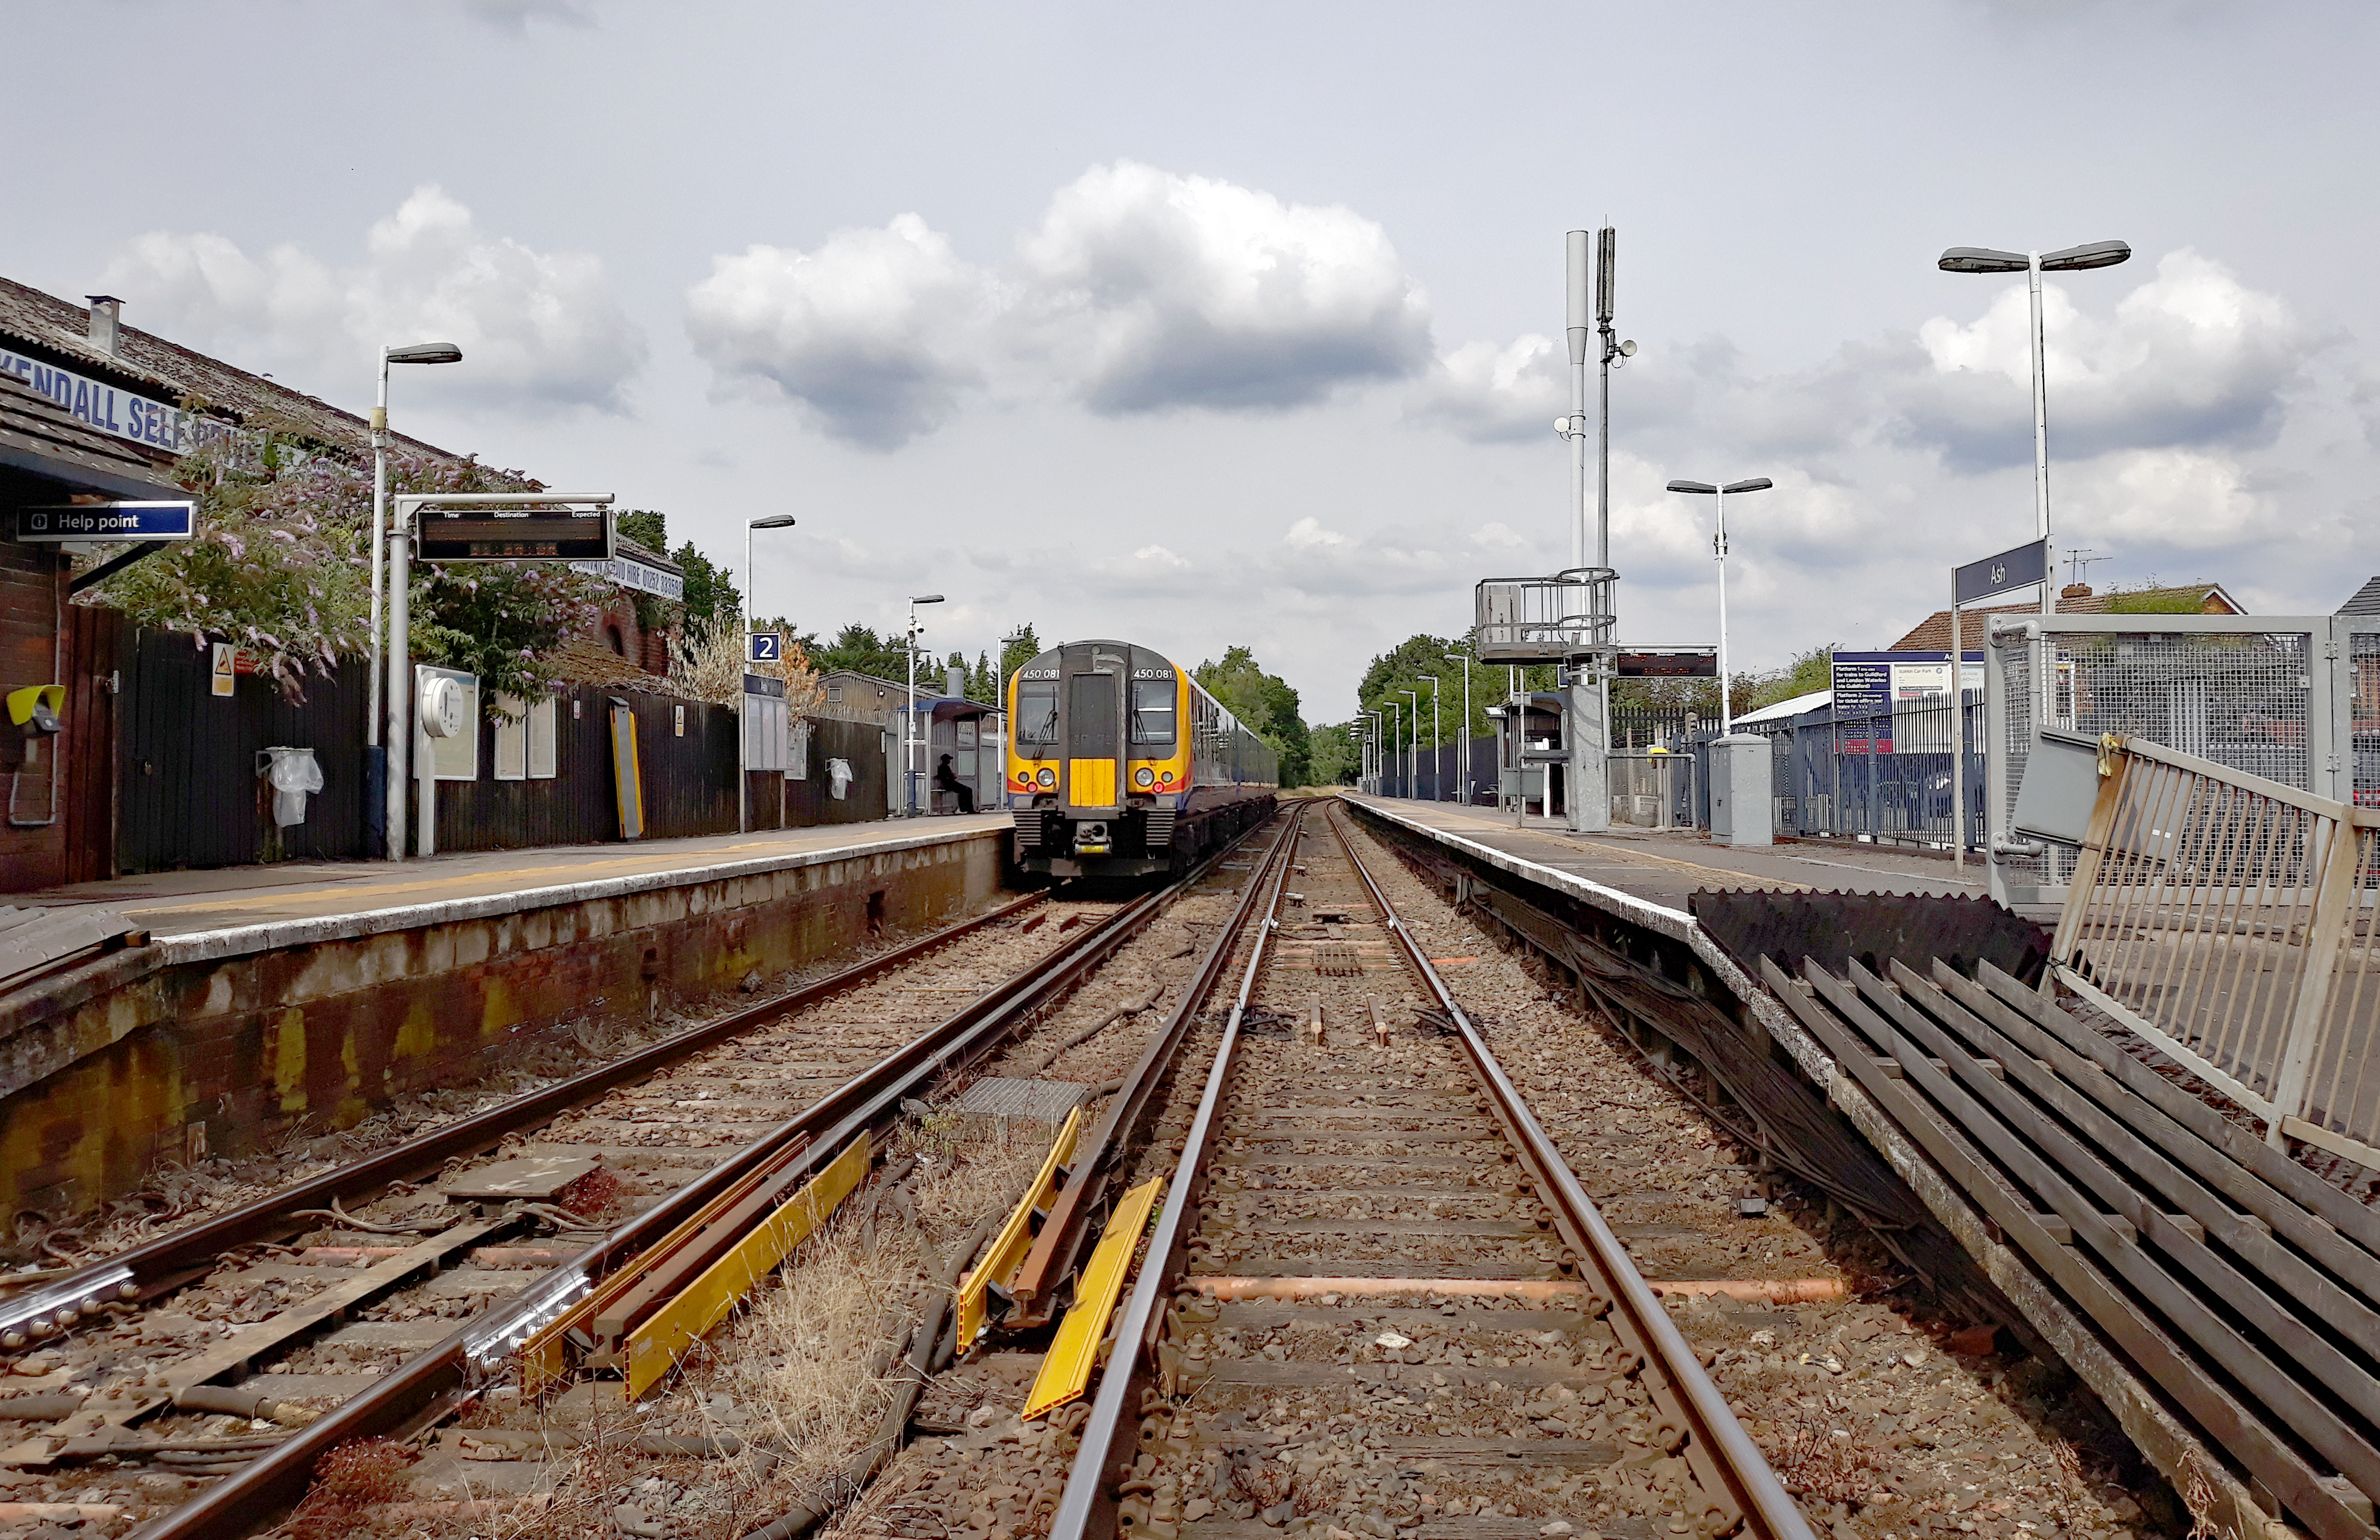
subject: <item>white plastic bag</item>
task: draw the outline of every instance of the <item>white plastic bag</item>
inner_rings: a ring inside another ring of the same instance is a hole
[[[312,748],[272,746],[265,751],[272,757],[268,773],[273,794],[273,818],[277,827],[285,828],[304,822],[307,813],[309,794],[321,791],[325,782]]]
[[[844,758],[829,758],[827,767],[831,786],[831,794],[833,798],[839,800],[846,799],[848,789],[855,776],[851,767]]]

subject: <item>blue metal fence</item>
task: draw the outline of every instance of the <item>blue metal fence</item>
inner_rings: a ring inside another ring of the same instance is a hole
[[[1968,691],[1961,705],[1954,708],[1946,695],[1897,702],[1886,712],[1839,713],[1834,707],[1821,707],[1786,721],[1754,725],[1771,740],[1777,831],[1781,834],[1821,835],[1948,847],[1951,843],[1953,714],[1964,754],[1965,843],[1971,851],[1983,848],[1985,715],[1982,692]],[[1697,823],[1707,824],[1707,807],[1696,806]]]

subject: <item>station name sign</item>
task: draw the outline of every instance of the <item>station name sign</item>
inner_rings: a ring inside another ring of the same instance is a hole
[[[237,443],[240,430],[222,418],[203,417],[0,347],[0,375],[14,378],[46,398],[79,423],[99,432],[180,455],[212,444]]]
[[[20,542],[127,542],[189,540],[195,531],[195,502],[190,500],[128,501],[21,507],[16,513],[16,539]]]
[[[575,561],[570,564],[574,571],[606,579],[620,587],[653,594],[674,600],[684,600],[686,578],[627,556],[616,555],[608,560]]]
[[[2040,540],[1954,569],[1954,603],[1959,605],[2045,583],[2048,576],[2047,540]]]

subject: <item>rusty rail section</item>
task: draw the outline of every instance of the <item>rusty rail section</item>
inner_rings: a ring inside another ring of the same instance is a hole
[[[1402,953],[1458,1033],[1500,1125],[1536,1180],[1566,1247],[1601,1279],[1587,1309],[1608,1316],[1621,1346],[1656,1373],[1651,1395],[1670,1425],[1684,1437],[1682,1451],[1713,1508],[1702,1516],[1707,1534],[1742,1533],[1761,1540],[1815,1540],[1807,1523],[1556,1147],[1357,855],[1337,818],[1330,825]],[[1050,1540],[1092,1540],[1114,1531],[1117,1483],[1138,1447],[1123,1434],[1154,1376],[1165,1298],[1185,1262],[1188,1224],[1195,1214],[1245,1015],[1257,981],[1290,863],[1285,855],[1263,881],[1266,923],[1250,953],[1178,1163],[1113,1340],[1128,1359],[1113,1360],[1102,1378],[1050,1533]],[[1283,850],[1294,850],[1295,821]]]
[[[65,1329],[79,1316],[95,1315],[112,1299],[145,1299],[179,1286],[227,1251],[250,1243],[277,1241],[310,1226],[292,1216],[438,1170],[448,1159],[482,1153],[516,1130],[537,1126],[612,1089],[647,1078],[666,1066],[897,968],[926,953],[1045,901],[1046,893],[1033,893],[894,948],[817,981],[676,1035],[624,1057],[489,1108],[212,1219],[169,1233],[0,1303],[0,1346],[10,1332],[30,1338]]]
[[[365,1391],[278,1444],[271,1453],[134,1533],[135,1540],[231,1540],[249,1533],[300,1498],[319,1459],[342,1443],[375,1437],[403,1437],[435,1422],[467,1401],[523,1343],[615,1269],[636,1259],[764,1169],[772,1180],[810,1173],[855,1139],[897,1119],[901,1102],[989,1054],[1040,1009],[1072,989],[1230,853],[1229,845],[1174,882],[1121,908],[773,1129],[514,1296],[492,1307]],[[361,1163],[375,1174],[368,1181],[350,1169],[325,1176],[340,1194],[369,1189],[402,1174],[391,1158],[442,1138],[452,1142],[427,1164],[489,1146],[511,1128],[542,1121],[576,1103],[772,1017],[914,959],[922,952],[1042,900],[1037,893],[623,1061],[479,1115],[476,1136],[455,1125]],[[193,1230],[218,1235],[217,1250],[270,1230],[268,1219],[244,1211]],[[285,1194],[262,1204],[283,1214],[328,1197],[310,1184],[302,1203]],[[174,1255],[184,1270],[199,1257],[200,1241],[183,1240]]]

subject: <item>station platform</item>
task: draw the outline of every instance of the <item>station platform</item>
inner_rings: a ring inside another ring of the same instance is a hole
[[[145,874],[8,895],[7,903],[28,907],[104,905],[162,941],[233,929],[274,928],[303,923],[310,940],[365,935],[463,917],[477,918],[741,876],[763,875],[876,854],[892,854],[1004,832],[1013,826],[1009,814],[990,812],[662,840],[433,855],[407,860],[300,863]]]
[[[1509,811],[1342,792],[1348,801],[1374,808],[1415,829],[1465,842],[1683,916],[1695,889],[1739,889],[1945,895],[1983,894],[1986,886],[1981,868],[1971,863],[1962,875],[1946,859],[1899,852],[1890,847],[1845,842],[1796,842],[1750,849],[1720,845],[1695,832],[1623,830],[1594,834],[1572,834],[1559,819],[1528,819],[1517,829]]]

